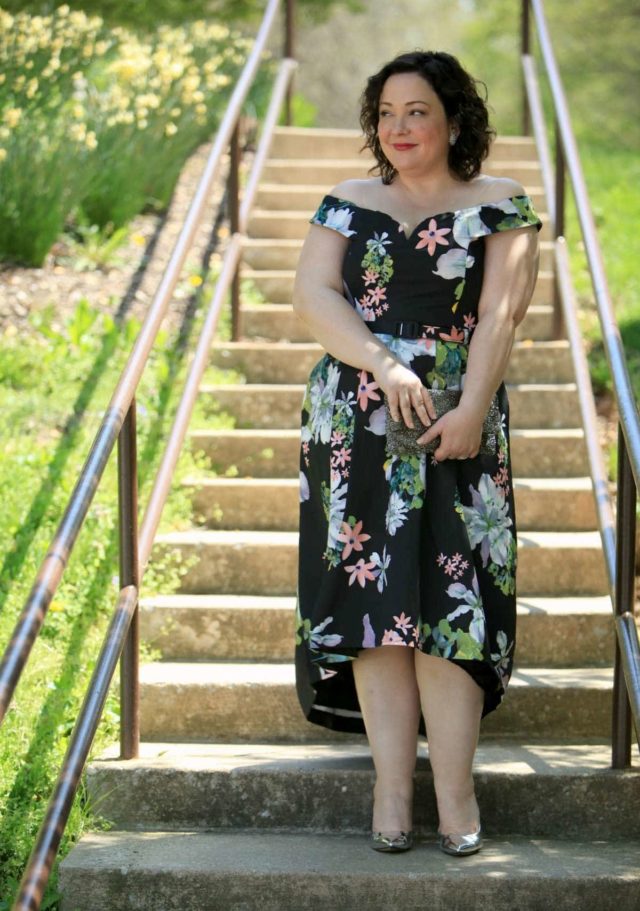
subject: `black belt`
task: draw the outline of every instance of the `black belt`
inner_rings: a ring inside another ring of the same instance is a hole
[[[375,320],[368,324],[372,332],[376,332],[387,333],[397,337],[412,339],[417,339],[422,337],[433,338],[437,338],[436,331],[440,330],[450,333],[453,324],[436,326],[415,320],[395,320],[383,317]],[[469,329],[465,328],[456,327],[459,331],[464,333],[464,342],[467,342],[470,334]]]

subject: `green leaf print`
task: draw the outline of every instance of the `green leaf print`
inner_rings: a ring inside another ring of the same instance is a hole
[[[489,572],[494,578],[496,586],[501,590],[504,595],[510,595],[515,593],[515,572],[517,560],[517,545],[512,536],[508,549],[507,559],[505,565],[501,566],[494,562],[490,562],[487,568]]]
[[[426,376],[428,387],[441,389],[460,386],[461,375],[466,365],[468,357],[468,350],[466,346],[441,340],[436,340],[436,355],[434,367]]]
[[[481,646],[469,633],[462,630],[458,630],[455,635],[457,647],[456,652],[456,657],[465,660],[482,660],[483,654]]]

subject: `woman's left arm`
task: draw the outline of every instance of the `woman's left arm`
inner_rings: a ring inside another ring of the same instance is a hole
[[[448,458],[469,458],[478,454],[483,422],[494,394],[503,380],[515,337],[516,327],[525,317],[533,292],[538,273],[539,257],[538,231],[534,225],[530,225],[485,236],[485,257],[483,283],[478,306],[478,321],[470,342],[463,390],[458,407],[444,415],[421,436],[419,442],[425,443],[440,434],[442,440],[433,455],[438,461]]]
[[[516,328],[524,319],[535,287],[539,264],[538,230],[532,225],[487,236],[483,284],[478,306],[478,321],[470,342],[464,387],[459,406],[469,414],[480,415],[480,424],[484,418],[494,394],[504,377],[515,337]]]

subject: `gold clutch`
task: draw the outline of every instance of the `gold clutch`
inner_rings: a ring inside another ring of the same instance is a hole
[[[424,452],[433,453],[440,444],[440,435],[425,444],[417,444],[417,439],[429,428],[422,422],[412,407],[412,415],[415,427],[411,428],[406,425],[404,420],[396,421],[392,418],[386,394],[384,398],[385,410],[386,447],[387,455],[419,455]],[[496,455],[498,446],[497,436],[501,425],[501,415],[497,395],[495,393],[484,420],[483,425],[479,453],[484,454]],[[448,389],[428,389],[432,401],[438,418],[458,405],[462,394],[462,390]]]

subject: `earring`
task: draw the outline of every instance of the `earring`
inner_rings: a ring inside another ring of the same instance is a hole
[[[457,140],[458,136],[453,132],[450,133],[449,141],[450,145],[454,145]]]

